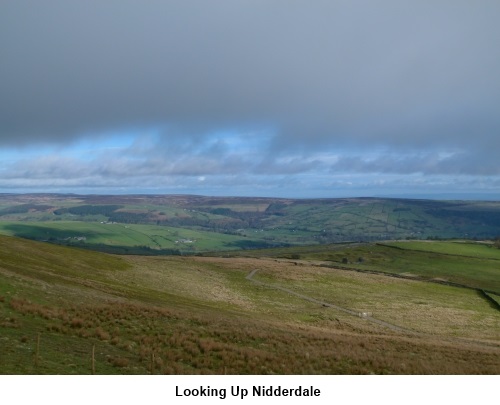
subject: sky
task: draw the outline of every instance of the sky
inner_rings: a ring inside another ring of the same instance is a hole
[[[408,196],[500,199],[500,3],[496,0],[327,0],[104,0],[1,0],[0,5],[0,193],[50,192],[115,194],[134,193],[288,197],[295,198],[377,196]]]

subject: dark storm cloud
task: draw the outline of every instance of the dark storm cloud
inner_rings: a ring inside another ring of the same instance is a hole
[[[500,149],[500,54],[498,50],[500,2],[494,1],[318,1],[251,0],[101,1],[15,1],[0,2],[0,141],[2,145],[23,145],[35,142],[68,142],[78,137],[113,131],[161,127],[169,149],[175,137],[181,149],[188,133],[189,143],[205,140],[215,130],[241,128],[274,128],[276,136],[269,146],[274,156],[338,147],[365,150],[381,146],[398,153],[416,149],[431,155],[440,151],[460,153],[464,169],[480,172],[481,157],[487,150]],[[205,162],[205,166],[217,173],[220,162]],[[446,168],[443,162],[432,167],[450,172],[463,170]],[[312,160],[295,163],[309,171]],[[414,170],[400,160],[402,174]],[[281,166],[284,172],[293,172],[293,168]]]

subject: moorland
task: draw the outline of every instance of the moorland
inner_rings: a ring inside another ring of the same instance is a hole
[[[0,202],[0,361],[1,374],[452,374],[499,374],[500,366],[500,250],[494,240],[499,233],[500,202],[485,202],[367,199],[315,200],[256,199],[184,196],[1,195]]]

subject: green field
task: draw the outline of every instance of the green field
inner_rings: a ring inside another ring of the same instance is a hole
[[[300,250],[301,259],[235,257],[119,256],[0,235],[0,372],[7,374],[231,374],[497,374],[500,370],[500,319],[498,310],[473,290],[424,282],[322,267],[317,245],[315,253]],[[344,246],[329,249],[344,255],[357,249],[384,249],[385,254],[405,251],[392,247],[372,245]],[[479,273],[472,271],[468,276],[468,282],[482,283]],[[358,316],[362,312],[368,312],[377,322]],[[93,371],[91,359],[93,347],[95,354]],[[431,254],[408,249],[413,254]],[[452,258],[448,252],[443,257]]]
[[[482,289],[500,294],[500,250],[495,247],[476,242],[413,241],[367,244],[362,243],[270,249],[241,252],[229,252],[225,254],[232,257],[239,256],[287,258],[311,261],[327,266],[404,275],[411,277],[419,277],[429,280],[442,280],[462,284],[470,287]]]
[[[147,249],[158,250],[177,250],[187,253],[282,246],[319,245],[348,242],[367,242],[404,239],[417,240],[458,238],[463,239],[493,239],[500,235],[500,202],[411,200],[374,198],[328,199],[296,200],[292,199],[215,197],[172,195],[79,196],[75,195],[40,194],[14,195],[0,195],[0,232],[32,239],[71,244],[78,238],[78,245],[93,249],[105,250],[102,246],[110,246],[117,253],[147,253]]]
[[[500,249],[494,247],[491,243],[487,244],[479,242],[461,241],[446,242],[442,241],[438,242],[426,242],[407,241],[403,242],[397,242],[385,243],[385,245],[399,247],[406,250],[413,250],[429,252],[433,252],[458,256],[489,259],[500,260]]]
[[[246,244],[251,245],[253,241],[256,246],[262,246],[261,242],[240,236],[197,230],[154,225],[128,224],[97,222],[64,221],[44,222],[26,222],[0,221],[0,234],[15,236],[42,241],[89,248],[120,253],[134,253],[153,254],[172,253],[192,253],[206,251],[239,249]]]

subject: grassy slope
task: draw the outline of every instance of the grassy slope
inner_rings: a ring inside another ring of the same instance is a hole
[[[361,312],[368,312],[377,318],[415,331],[441,335],[498,340],[500,336],[500,318],[497,311],[489,306],[481,296],[474,291],[435,284],[366,274],[348,272],[325,268],[317,268],[304,274],[300,265],[295,269],[287,269],[283,271],[262,272],[258,273],[258,279],[290,288],[294,291]]]
[[[64,221],[50,222],[28,222],[0,221],[0,233],[7,235],[16,236],[38,240],[47,240],[55,242],[89,247],[101,245],[112,247],[124,247],[145,246],[153,250],[166,249],[175,249],[185,252],[193,252],[222,249],[237,249],[239,240],[243,237],[188,229],[152,225],[130,224],[109,224],[98,222]],[[75,239],[85,237],[84,241]]]
[[[363,244],[359,243],[339,245],[309,246],[289,248],[268,249],[242,252],[226,252],[227,256],[234,256],[271,257],[310,260],[330,266],[375,271],[412,276],[419,276],[429,279],[440,279],[490,291],[500,294],[500,250],[480,243],[425,241],[406,241],[402,242],[389,242],[381,244]]]
[[[155,354],[154,373],[309,373],[496,373],[500,372],[500,358],[498,313],[470,291],[404,280],[389,280],[382,276],[354,274],[306,265],[297,266],[287,260],[162,257],[120,257],[0,236],[0,369],[2,373],[89,374],[91,346],[96,346],[96,372],[101,373],[148,373],[151,367],[151,354]],[[303,293],[354,309],[373,310],[374,316],[426,333],[416,336],[398,333],[349,315],[302,300],[281,291],[249,282],[245,277],[254,268],[259,268],[256,280],[289,287]],[[41,342],[37,367],[34,360],[37,334]],[[490,343],[476,344],[468,339]]]
[[[436,242],[405,241],[403,242],[396,242],[386,243],[386,245],[399,247],[404,249],[439,253],[452,255],[469,257],[500,260],[500,250],[488,244],[465,241],[454,241],[446,242],[442,241]]]

